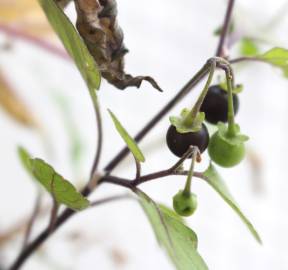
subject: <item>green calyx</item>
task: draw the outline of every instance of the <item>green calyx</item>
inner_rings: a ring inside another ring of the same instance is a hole
[[[224,123],[218,123],[218,131],[214,133],[210,140],[208,148],[208,152],[210,157],[214,162],[223,167],[232,167],[238,164],[242,161],[245,156],[245,147],[244,142],[248,140],[248,138],[246,135],[240,134],[240,129],[239,125],[235,124],[233,126],[233,135],[228,129]]]
[[[244,87],[243,84],[237,84],[233,87],[232,92],[234,94],[238,94],[242,92]],[[221,82],[220,81],[219,85],[223,90],[228,92],[227,81],[225,80]]]
[[[181,216],[191,216],[195,211],[197,207],[197,196],[193,193],[188,193],[182,190],[180,190],[173,198],[173,207],[175,211],[175,212]]]
[[[218,128],[218,135],[221,139],[222,140],[227,142],[227,144],[233,145],[235,146],[241,144],[242,144],[246,141],[249,140],[249,137],[245,135],[240,133],[240,126],[237,124],[233,124],[231,128],[230,126],[230,131],[229,129],[224,123],[220,122],[217,124]]]
[[[184,108],[186,109],[183,109],[180,115],[181,116],[171,116],[169,119],[171,124],[176,127],[177,132],[182,133],[197,132],[202,129],[202,124],[204,121],[205,117],[205,113],[201,112],[198,112],[194,118],[190,109]]]

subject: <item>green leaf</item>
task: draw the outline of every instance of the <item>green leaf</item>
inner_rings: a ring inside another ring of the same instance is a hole
[[[285,77],[288,77],[288,50],[283,48],[277,47],[275,47],[265,53],[261,55],[256,56],[256,58],[271,64],[272,65],[276,67],[281,68]]]
[[[256,44],[252,39],[248,38],[244,38],[241,40],[240,49],[240,53],[244,56],[251,56],[255,55],[259,53],[259,50]]]
[[[167,215],[172,217],[176,219],[180,222],[185,223],[185,222],[182,216],[178,215],[174,210],[169,207],[165,206],[167,205],[162,204],[158,204],[159,208],[162,212],[167,214]]]
[[[55,31],[58,35],[70,56],[72,57],[87,85],[89,89],[91,95],[95,95],[94,90],[100,87],[101,76],[96,63],[73,25],[68,18],[64,13],[61,8],[58,7],[54,0],[38,0],[46,15],[50,23]]]
[[[207,182],[224,200],[239,216],[248,228],[256,240],[261,244],[262,244],[261,238],[260,237],[258,233],[252,224],[248,219],[242,212],[238,206],[234,199],[230,193],[225,183],[220,176],[213,165],[211,163],[207,170],[203,173],[204,177]]]
[[[174,127],[175,125],[176,130],[180,133],[198,132],[202,127],[202,123],[204,122],[205,118],[205,113],[203,112],[199,112],[195,118],[191,123],[187,123],[186,118],[190,113],[190,110],[186,108],[182,110],[180,116],[172,116],[169,118],[170,122]]]
[[[125,142],[127,146],[134,156],[136,160],[140,162],[144,162],[145,160],[144,156],[138,146],[134,140],[128,133],[124,128],[117,118],[113,113],[113,112],[108,109],[108,111],[118,132],[122,138]]]
[[[30,175],[32,170],[31,163],[31,157],[27,150],[20,146],[19,145],[17,149],[18,155],[18,156],[23,166]]]
[[[53,167],[48,164],[44,161],[40,159],[36,158],[30,160],[32,173],[36,179],[55,199],[59,204],[63,204],[70,208],[74,210],[82,210],[88,207],[90,203],[82,194],[78,192],[72,184],[66,180],[59,174],[53,169]]]
[[[179,217],[175,218],[175,214],[168,211],[162,207],[157,205],[154,201],[145,194],[138,190],[137,193],[140,199],[140,202],[154,230],[156,236],[160,245],[164,248],[178,270],[205,270],[209,269],[197,251],[197,235],[178,218]]]

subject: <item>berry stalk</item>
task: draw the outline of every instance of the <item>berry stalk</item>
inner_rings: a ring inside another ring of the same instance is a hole
[[[187,178],[184,190],[183,191],[183,195],[188,196],[186,197],[190,196],[191,192],[192,176],[193,178],[194,169],[197,156],[199,152],[199,151],[198,147],[193,147],[193,150],[191,164],[189,169]]]
[[[232,76],[230,72],[227,71],[226,73],[226,77],[228,94],[228,135],[232,137],[235,136],[235,126],[234,113],[233,96],[232,80]]]
[[[202,104],[208,91],[210,85],[211,85],[214,74],[216,67],[216,61],[212,60],[214,61],[211,61],[209,75],[207,81],[201,94],[198,98],[195,104],[192,109],[187,116],[184,121],[185,125],[189,126],[192,125],[193,125],[193,121],[194,121],[197,115],[200,110]]]

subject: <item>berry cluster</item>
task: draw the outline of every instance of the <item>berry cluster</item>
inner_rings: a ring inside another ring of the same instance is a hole
[[[201,101],[201,106],[195,110],[195,106],[191,111],[183,110],[180,118],[170,118],[171,124],[167,131],[166,138],[167,145],[171,152],[178,157],[182,157],[189,149],[193,145],[201,154],[208,148],[208,153],[212,161],[223,167],[232,167],[240,163],[243,159],[245,155],[245,147],[244,142],[248,139],[247,136],[240,134],[240,129],[238,125],[234,123],[234,114],[237,114],[239,107],[239,99],[237,94],[231,92],[229,98],[229,90],[224,89],[221,85],[212,85],[204,92],[205,96]],[[196,195],[190,192],[191,178],[186,180],[189,181],[184,190],[180,190],[173,198],[173,206],[175,211],[180,215],[185,216],[189,216],[196,210],[197,204]],[[210,137],[206,125],[201,121],[201,117],[210,124],[218,126],[218,130]],[[194,164],[190,166],[194,169]],[[189,172],[193,174],[193,170]],[[190,155],[190,158],[194,155]]]

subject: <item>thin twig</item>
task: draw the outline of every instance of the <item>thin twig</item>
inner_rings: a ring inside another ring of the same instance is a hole
[[[55,180],[55,172],[52,177],[50,188],[51,188],[51,192],[53,203],[51,211],[51,213],[48,228],[50,233],[52,232],[57,219],[57,215],[59,207],[59,205],[56,199],[54,194]]]
[[[57,219],[58,208],[59,210],[59,205],[55,199],[53,197],[53,203],[52,207],[51,212],[49,223],[49,226],[48,226],[50,234],[53,230]]]
[[[96,151],[95,156],[91,170],[90,174],[90,178],[89,183],[88,185],[91,190],[97,185],[97,182],[95,182],[95,179],[98,179],[94,177],[96,173],[99,163],[102,151],[103,145],[103,130],[102,119],[101,115],[100,106],[98,102],[98,100],[96,100],[96,104],[94,104],[94,107],[96,118],[97,134],[98,132]]]
[[[135,179],[136,179],[140,178],[141,174],[141,164],[134,156],[136,168],[136,174]]]
[[[229,60],[229,63],[232,64],[236,64],[241,62],[252,61],[266,63],[268,62],[263,59],[256,57],[250,57],[246,56],[248,57],[241,57]]]
[[[184,154],[174,165],[170,167],[171,168],[167,170],[170,170],[172,172],[176,171],[183,163],[192,153],[193,151],[193,146],[189,146],[188,150],[184,153]]]
[[[30,237],[32,230],[33,226],[40,211],[41,205],[41,201],[42,195],[40,191],[38,189],[37,197],[36,197],[33,209],[31,216],[28,221],[27,226],[25,230],[23,243],[22,248],[22,250],[26,247]]]
[[[90,207],[88,209],[92,207],[98,206],[109,202],[125,199],[129,199],[133,198],[130,194],[126,193],[123,194],[113,195],[105,198],[96,200],[93,202],[91,202]]]
[[[216,56],[218,56],[222,57],[223,55],[223,50],[229,29],[230,24],[232,15],[233,8],[234,6],[235,0],[229,0],[227,7],[226,13],[224,18],[224,22],[222,28],[220,37],[216,53]]]
[[[142,176],[137,183],[133,182],[134,187],[135,186],[138,186],[146,182],[155,180],[161,178],[169,176],[179,175],[182,176],[187,176],[188,172],[187,170],[183,171],[170,171],[170,169],[166,170],[165,170],[149,174]],[[198,178],[202,178],[203,174],[200,172],[195,172],[194,171],[193,176]]]

